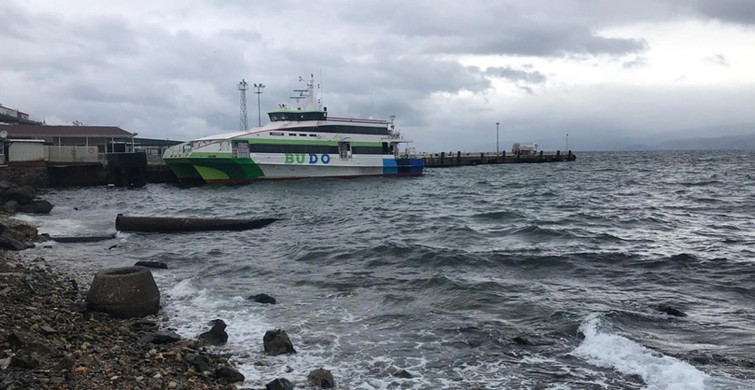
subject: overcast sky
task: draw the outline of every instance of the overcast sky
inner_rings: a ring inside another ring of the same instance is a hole
[[[441,0],[319,1],[183,0],[77,1],[2,0],[0,8],[0,104],[23,111],[50,124],[69,124],[76,120],[91,125],[115,125],[144,137],[183,140],[239,129],[239,80],[267,85],[261,97],[264,125],[267,111],[286,101],[299,77],[314,73],[322,87],[323,102],[331,115],[380,118],[397,117],[397,125],[419,151],[493,151],[496,147],[496,122],[500,122],[500,149],[509,149],[512,141],[537,142],[546,149],[564,148],[568,132],[570,149],[595,149],[617,140],[669,133],[679,129],[755,123],[755,0],[577,0],[447,1]],[[257,124],[257,97],[251,87],[247,96],[250,127]]]

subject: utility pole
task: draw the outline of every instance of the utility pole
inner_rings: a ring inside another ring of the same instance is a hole
[[[499,128],[500,122],[496,122],[496,153],[497,155],[500,154],[499,143]]]
[[[261,94],[262,94],[265,87],[262,83],[256,84],[257,83],[253,84],[255,91],[258,97],[258,126],[261,127],[261,119],[260,100]]]
[[[243,79],[238,85],[238,89],[240,92],[240,131],[245,131],[248,129],[247,114],[246,92],[248,89],[248,83]]]

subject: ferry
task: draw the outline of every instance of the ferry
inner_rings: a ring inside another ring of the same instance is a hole
[[[413,142],[404,138],[395,127],[393,116],[388,120],[363,119],[328,116],[328,111],[315,96],[315,80],[312,76],[305,80],[300,77],[298,81],[306,83],[306,89],[296,89],[290,105],[282,104],[268,114],[271,123],[252,130],[211,136],[176,145],[165,151],[163,159],[179,180],[201,180],[209,184],[227,184],[269,179],[291,179],[321,177],[351,178],[365,176],[419,176],[423,174],[424,160],[410,155],[410,149],[405,147],[404,152],[400,152],[400,145]]]

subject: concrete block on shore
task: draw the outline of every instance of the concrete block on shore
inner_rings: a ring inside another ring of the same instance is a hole
[[[86,297],[87,306],[90,310],[104,312],[119,318],[142,317],[151,314],[155,314],[159,311],[160,294],[150,270],[144,267],[127,267],[104,270],[96,274]]]

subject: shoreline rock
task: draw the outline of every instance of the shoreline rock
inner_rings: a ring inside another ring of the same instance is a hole
[[[48,201],[37,198],[37,191],[32,187],[27,185],[23,186],[18,185],[5,178],[0,178],[0,210],[12,215],[17,212],[41,214],[49,214],[51,210],[54,206]]]
[[[289,337],[285,331],[280,329],[267,331],[263,337],[263,345],[265,353],[272,356],[287,354],[296,354],[296,351]]]
[[[226,343],[228,339],[228,334],[225,332],[226,324],[223,320],[219,319],[211,320],[212,328],[208,331],[203,333],[198,336],[199,343],[202,345],[221,345]]]

